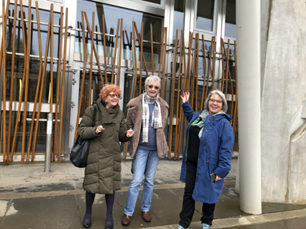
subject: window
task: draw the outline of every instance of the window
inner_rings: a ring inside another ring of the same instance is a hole
[[[211,31],[213,31],[213,26],[214,12],[215,0],[208,0],[202,1],[204,0],[199,0],[197,1],[196,12],[197,12],[196,17],[196,29]]]
[[[185,6],[185,0],[177,0],[176,2],[175,0],[174,11],[173,29],[173,43],[175,42],[176,32],[177,29],[178,31],[178,40],[180,40],[180,31],[185,29],[184,28]]]
[[[132,42],[133,34],[132,21],[135,21],[137,26],[138,32],[141,33],[141,23],[144,22],[144,40],[150,41],[150,23],[153,27],[153,40],[156,42],[161,42],[162,38],[163,22],[163,18],[145,13],[132,10],[124,9],[119,7],[88,1],[78,0],[77,19],[77,23],[76,27],[81,30],[82,26],[81,10],[82,11],[86,12],[91,28],[92,18],[92,12],[95,12],[95,32],[103,33],[102,14],[105,14],[105,20],[106,34],[111,34],[116,35],[117,24],[117,20],[123,18],[123,28],[122,51],[122,58],[132,60]],[[103,34],[95,34],[94,39],[95,46],[98,55],[102,56],[104,55],[103,48]],[[114,53],[115,37],[106,36],[106,56],[113,57]],[[82,31],[76,31],[75,52],[83,53],[82,35]],[[146,61],[151,62],[151,54],[150,42],[144,42],[143,45],[144,54]],[[154,45],[154,63],[159,62],[160,45]],[[91,42],[89,34],[85,33],[87,47],[87,53],[90,53],[90,48]],[[137,59],[139,59],[140,50],[138,46],[138,42],[136,42],[137,54]],[[85,29],[87,29],[87,25],[85,20]]]
[[[236,38],[236,2],[235,0],[227,0],[226,7],[226,11],[225,28],[225,36],[229,37]]]

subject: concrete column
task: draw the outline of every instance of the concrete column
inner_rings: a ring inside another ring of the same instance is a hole
[[[260,66],[260,1],[256,0],[236,0],[236,7],[237,42],[238,89],[238,106],[239,128],[239,166],[240,200],[240,207],[242,211],[252,214],[262,214],[261,199],[261,119]]]

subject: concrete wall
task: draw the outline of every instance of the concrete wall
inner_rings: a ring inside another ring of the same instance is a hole
[[[262,33],[261,35],[264,47],[261,49],[266,53],[262,53],[262,87],[262,186],[262,201],[267,202],[292,203],[306,203],[306,197],[305,193],[306,187],[306,119],[301,118],[302,113],[306,106],[306,59],[306,6],[305,1],[299,0],[291,1],[293,0],[262,0],[263,4],[270,5],[262,13],[262,18],[268,20],[267,23],[262,22]]]

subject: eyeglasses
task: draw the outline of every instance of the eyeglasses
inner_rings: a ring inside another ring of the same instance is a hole
[[[108,94],[108,96],[110,96],[112,98],[117,97],[119,99],[120,98],[120,94]]]
[[[154,87],[155,90],[158,90],[160,88],[158,86],[148,85],[148,88],[152,89]]]
[[[217,102],[215,103],[221,104],[222,102],[222,100],[209,99],[209,101],[213,102],[211,103]]]

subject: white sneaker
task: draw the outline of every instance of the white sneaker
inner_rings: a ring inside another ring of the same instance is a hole
[[[207,224],[203,223],[202,225],[202,229],[211,229],[211,226]]]
[[[180,226],[179,224],[177,229],[185,229],[185,228],[181,226],[181,224]],[[187,227],[186,229],[189,229]]]

